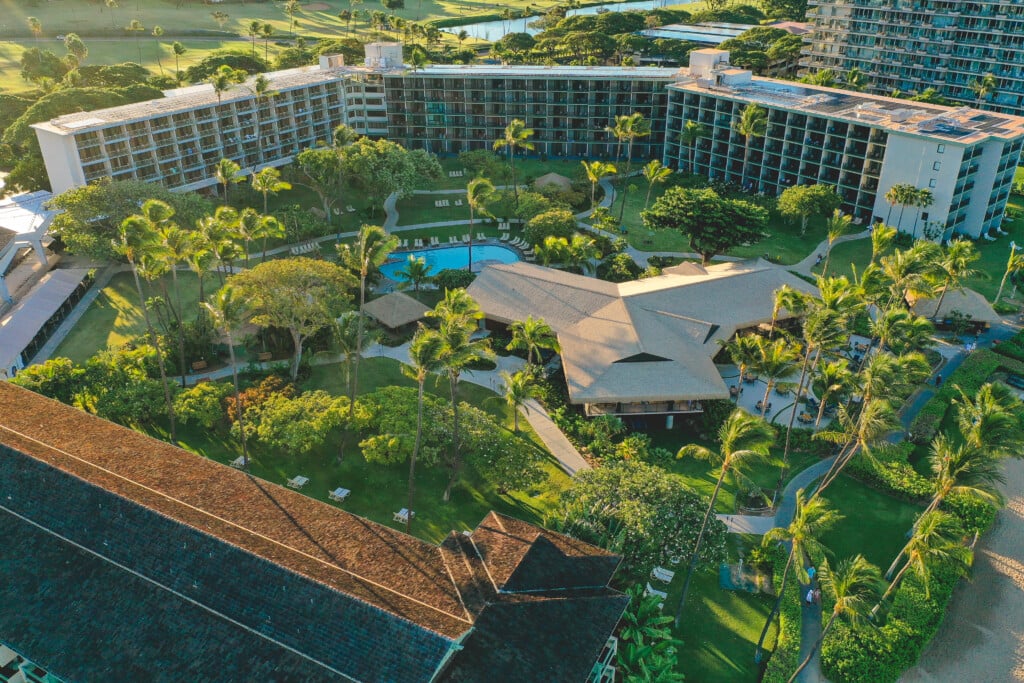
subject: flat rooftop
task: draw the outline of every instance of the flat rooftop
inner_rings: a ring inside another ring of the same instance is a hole
[[[992,138],[1011,140],[1024,134],[1024,118],[965,107],[951,107],[754,76],[748,84],[728,85],[710,85],[709,81],[687,78],[668,86],[673,90],[715,95],[884,129],[946,141],[969,144]],[[736,69],[725,69],[732,74]]]
[[[415,72],[405,69],[388,72],[387,76],[415,76],[419,75],[441,77],[478,77],[483,76],[506,77],[591,78],[625,80],[670,80],[680,75],[679,68],[653,67],[589,66],[580,66],[508,65],[429,65]]]

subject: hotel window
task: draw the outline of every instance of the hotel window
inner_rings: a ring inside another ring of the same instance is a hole
[[[943,144],[938,144],[937,147],[937,153],[941,154],[944,153],[945,149],[945,145]]]
[[[941,162],[936,160],[933,164],[933,170],[938,172],[941,168]]]
[[[933,178],[929,180],[929,188],[935,188],[937,183],[936,184],[936,179]]]

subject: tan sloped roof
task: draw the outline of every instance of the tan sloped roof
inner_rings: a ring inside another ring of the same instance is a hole
[[[615,284],[521,262],[485,268],[468,290],[491,320],[507,323],[533,316],[543,318],[557,333],[570,397],[574,403],[694,400],[728,397],[728,390],[712,360],[720,348],[718,342],[732,337],[736,331],[771,320],[774,291],[784,284],[811,294],[816,288],[779,267],[759,259],[703,266],[688,263],[666,270],[663,275],[639,281]]]
[[[937,299],[929,298],[918,299],[913,302],[912,309],[916,314],[930,318],[935,317],[940,319],[949,317],[953,311],[958,311],[963,314],[970,316],[973,321],[982,321],[992,324],[1000,322],[1001,318],[988,301],[979,293],[970,289],[964,289],[963,291],[949,290],[943,299],[941,308],[936,316],[936,309]]]
[[[368,302],[364,306],[365,312],[386,327],[395,328],[418,321],[424,317],[429,308],[414,298],[401,292],[393,292]]]
[[[554,185],[564,190],[568,190],[572,188],[572,183],[571,179],[558,173],[551,172],[538,177],[534,182],[534,187],[541,188],[550,185]]]

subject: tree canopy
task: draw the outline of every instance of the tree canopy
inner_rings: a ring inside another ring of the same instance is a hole
[[[754,204],[743,200],[724,198],[712,189],[688,189],[680,187],[669,188],[651,207],[640,214],[647,228],[676,230],[688,236],[691,248],[701,255],[703,264],[707,264],[712,257],[739,245],[758,241],[763,237],[769,216],[766,210]]]
[[[410,192],[423,180],[440,178],[443,173],[435,155],[421,149],[410,151],[395,142],[383,139],[373,140],[363,137],[341,150],[343,172],[350,184],[361,190],[377,205],[394,192],[404,195]]]

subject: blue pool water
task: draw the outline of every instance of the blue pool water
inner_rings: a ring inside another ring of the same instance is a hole
[[[381,266],[380,270],[385,277],[397,281],[403,279],[396,275],[397,271],[404,270],[410,256],[423,257],[430,268],[430,275],[435,275],[443,269],[466,269],[469,258],[469,248],[465,246],[453,246],[433,249],[402,252],[393,254],[393,260]],[[474,270],[478,270],[480,265],[486,262],[512,263],[521,260],[517,252],[506,247],[494,245],[473,245],[472,252]]]

